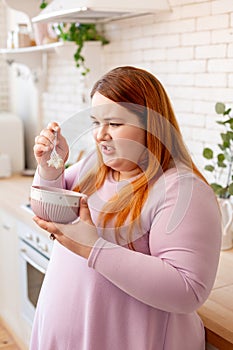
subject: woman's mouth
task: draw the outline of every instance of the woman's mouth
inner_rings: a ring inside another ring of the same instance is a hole
[[[106,155],[110,155],[114,153],[115,151],[114,147],[108,145],[102,144],[101,143],[100,148],[102,153]]]

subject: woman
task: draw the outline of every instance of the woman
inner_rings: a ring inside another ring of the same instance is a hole
[[[68,156],[68,146],[57,124],[52,122],[36,139],[34,150],[38,165],[38,170],[34,180],[34,184],[62,187],[85,193],[89,198],[81,200],[80,220],[74,224],[63,225],[44,221],[35,216],[35,222],[55,239],[52,255],[40,295],[33,327],[31,346],[32,350],[171,350],[204,350],[205,345],[203,325],[196,312],[209,295],[214,282],[219,257],[221,230],[219,209],[213,192],[193,163],[184,145],[171,104],[161,83],[150,73],[133,67],[119,67],[106,74],[95,84],[91,93],[92,101],[91,119],[93,126],[93,135],[98,151],[65,170],[49,167],[48,163],[54,139],[54,130],[58,133],[58,153],[65,163]]]

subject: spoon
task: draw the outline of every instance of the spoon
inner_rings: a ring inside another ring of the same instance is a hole
[[[50,155],[50,159],[47,162],[47,163],[49,167],[53,167],[57,169],[62,168],[64,166],[64,162],[63,160],[57,152],[56,150],[57,138],[57,131],[54,131],[54,137],[53,146],[54,146],[52,151]]]

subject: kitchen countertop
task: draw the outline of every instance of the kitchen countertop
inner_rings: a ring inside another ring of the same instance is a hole
[[[0,207],[4,209],[9,211],[17,216],[22,214],[22,210],[21,205],[27,204],[29,202],[30,188],[33,178],[28,176],[13,175],[9,178],[0,178],[0,186],[1,198]]]
[[[233,265],[233,249],[222,252],[221,253],[219,266],[215,283],[211,293],[209,297],[202,307],[197,311],[205,324],[207,341],[216,347],[220,350],[229,350],[233,349],[233,275],[232,271]],[[30,186],[33,178],[25,176],[15,175],[9,178],[0,178],[0,191],[1,195],[0,208],[6,211],[17,219],[25,223],[35,230],[38,230],[47,236],[46,232],[37,227],[33,220],[32,221],[33,214],[23,209],[22,205],[29,203]]]
[[[1,195],[0,204],[0,209],[1,209],[7,212],[17,220],[18,220],[29,226],[32,229],[37,231],[46,236],[49,235],[37,226],[32,219],[33,213],[26,210],[22,207],[29,203],[30,189],[33,179],[33,177],[29,176],[22,176],[17,174],[7,178],[0,178],[0,191]]]
[[[221,250],[219,266],[214,286],[209,297],[202,307],[200,308],[198,312],[204,323],[206,330],[206,337],[208,342],[216,347],[220,350],[233,350],[233,272],[232,274],[233,266],[233,249],[222,251]]]

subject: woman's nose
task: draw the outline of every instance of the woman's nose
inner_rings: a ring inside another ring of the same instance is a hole
[[[111,136],[110,135],[108,129],[108,125],[106,124],[102,125],[100,125],[96,130],[96,139],[97,141],[101,141],[110,139]]]

